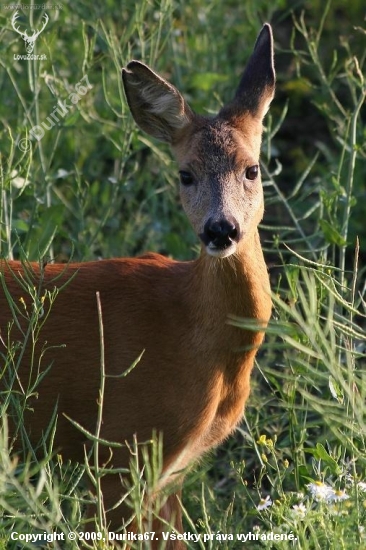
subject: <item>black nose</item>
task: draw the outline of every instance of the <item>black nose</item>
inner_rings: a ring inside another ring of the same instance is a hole
[[[227,219],[217,220],[210,218],[206,223],[204,227],[204,232],[201,238],[205,245],[213,244],[216,248],[221,249],[227,248],[236,240],[238,236],[238,232],[237,225],[234,220]]]

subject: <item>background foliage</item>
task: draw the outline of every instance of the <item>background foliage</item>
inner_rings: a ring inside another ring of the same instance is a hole
[[[120,68],[133,58],[143,60],[175,84],[197,112],[212,113],[231,97],[263,21],[272,22],[276,44],[277,95],[266,123],[262,162],[266,210],[261,232],[274,290],[274,315],[260,359],[243,425],[229,441],[210,455],[188,478],[183,501],[187,511],[186,528],[200,532],[245,533],[252,529],[298,533],[298,548],[366,548],[364,530],[366,493],[361,489],[365,478],[365,274],[366,246],[363,202],[366,197],[365,120],[362,108],[365,91],[365,56],[364,1],[269,0],[212,2],[168,0],[108,1],[98,5],[79,0],[48,11],[49,23],[36,42],[34,53],[48,56],[44,61],[14,59],[26,53],[24,43],[11,27],[12,10],[3,4],[0,11],[0,184],[0,253],[6,258],[81,260],[138,254],[149,249],[184,260],[197,256],[197,241],[179,205],[176,168],[167,148],[139,132],[131,120],[121,86]],[[3,546],[9,549],[8,532],[15,526],[22,531],[76,528],[81,519],[74,496],[76,472],[63,469],[58,486],[53,483],[54,463],[19,468],[10,458],[3,432],[0,484]],[[70,106],[66,116],[46,131],[40,141],[31,139],[31,129],[43,123],[65,100]],[[22,27],[38,26],[43,10],[20,10]],[[312,489],[314,483],[328,485],[338,492],[319,499]],[[64,499],[73,502],[69,515],[60,515],[58,501]],[[80,80],[86,76],[92,87],[81,93]],[[43,472],[35,489],[31,478],[39,469]],[[79,99],[73,104],[69,98],[80,89]],[[204,547],[217,548],[215,540]]]

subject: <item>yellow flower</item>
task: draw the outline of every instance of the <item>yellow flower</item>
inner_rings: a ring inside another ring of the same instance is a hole
[[[260,435],[259,440],[258,438],[257,444],[268,447],[273,448],[274,445],[272,439],[267,439],[266,435],[262,434],[264,435]]]
[[[261,435],[258,440],[257,443],[260,445],[266,445],[266,435]]]

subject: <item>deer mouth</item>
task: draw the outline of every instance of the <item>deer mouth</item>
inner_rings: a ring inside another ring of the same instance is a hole
[[[224,258],[229,256],[235,253],[237,248],[237,243],[228,238],[228,241],[224,243],[219,243],[211,242],[206,245],[206,250],[208,255],[219,258]]]

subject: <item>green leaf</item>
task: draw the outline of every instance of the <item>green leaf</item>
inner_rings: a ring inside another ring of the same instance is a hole
[[[65,118],[64,122],[64,126],[69,127],[69,126],[73,126],[79,118],[80,117],[80,113],[76,108],[72,113]]]
[[[20,218],[15,220],[14,219],[12,226],[14,231],[15,229],[18,234],[21,233],[25,233],[29,231],[29,224],[24,220]]]
[[[200,89],[204,91],[209,91],[218,83],[227,81],[228,77],[224,75],[216,73],[210,72],[204,72],[202,73],[198,73],[192,77],[192,87],[196,89]]]
[[[344,404],[344,397],[343,392],[341,388],[337,382],[335,380],[333,376],[329,376],[329,383],[328,381],[330,391],[332,395],[340,404]]]
[[[56,231],[63,221],[64,213],[64,205],[54,205],[44,210],[39,217],[37,228],[33,228],[29,241],[28,248],[29,257],[33,259],[38,259],[45,256],[54,238]]]
[[[324,462],[330,469],[333,474],[340,475],[341,470],[337,463],[329,454],[321,443],[317,443],[315,448],[308,448],[304,449],[305,452],[313,455],[316,460],[320,460]]]
[[[325,238],[327,242],[331,244],[335,244],[339,246],[344,246],[348,243],[347,242],[337,230],[337,229],[326,220],[320,220],[319,222]]]

